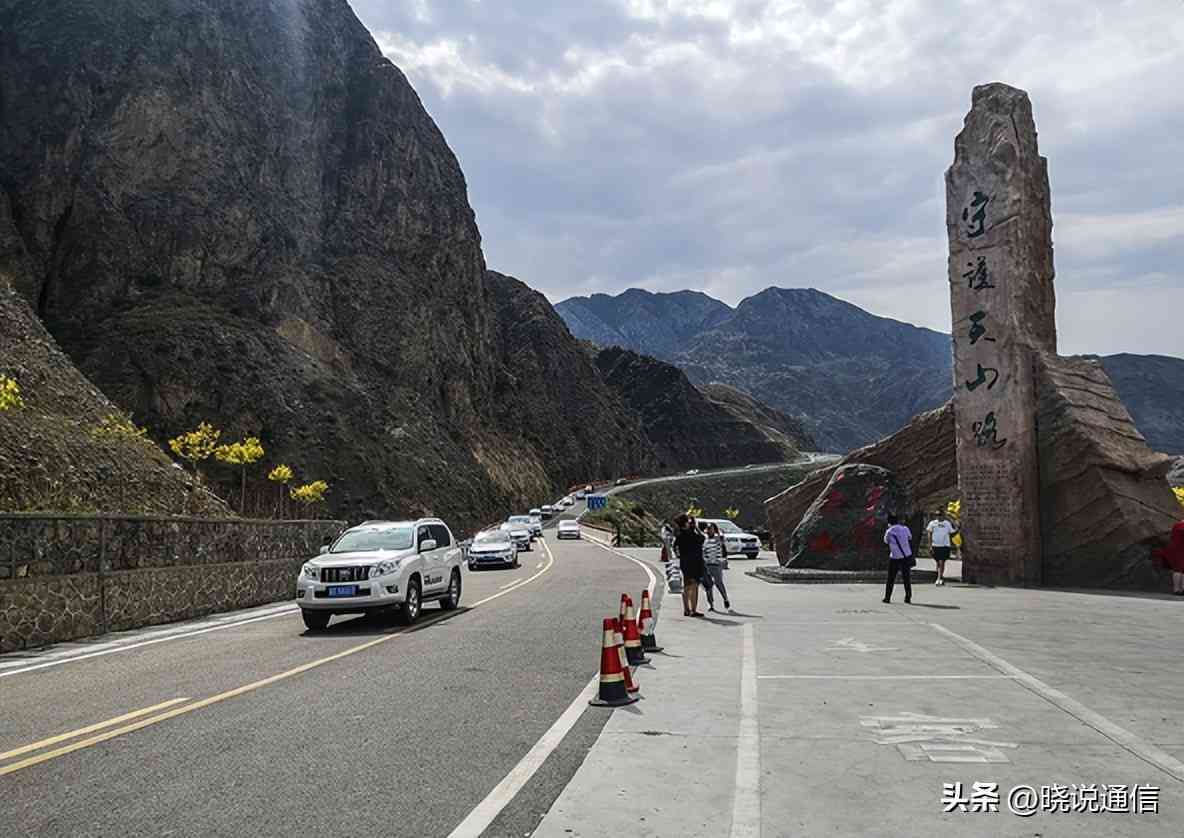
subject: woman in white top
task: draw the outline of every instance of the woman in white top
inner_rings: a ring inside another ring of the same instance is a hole
[[[716,524],[712,523],[707,525],[705,534],[706,538],[703,548],[703,554],[706,573],[704,586],[708,601],[710,611],[715,611],[713,589],[718,588],[723,598],[724,608],[730,610],[731,607],[723,577],[724,571],[727,567],[726,551],[723,537]]]

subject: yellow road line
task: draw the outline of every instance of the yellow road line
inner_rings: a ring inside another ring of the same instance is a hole
[[[398,631],[366,642],[326,657],[309,662],[286,671],[162,713],[23,760],[0,767],[0,777],[8,774],[158,723],[250,692],[368,649],[404,635],[406,631]],[[511,592],[545,574],[554,565],[554,557],[544,543],[548,556],[547,566],[512,587],[478,601],[469,607],[470,610]],[[177,699],[170,702],[103,722],[74,732],[68,736],[75,736],[112,725],[186,699]],[[62,738],[53,738],[8,753],[14,755],[45,746]],[[441,620],[448,612],[438,616],[417,624],[413,629],[429,626]]]
[[[120,723],[149,714],[154,712],[189,700],[189,698],[176,698],[168,701],[122,715],[117,717],[32,743],[0,754],[0,762],[33,751],[37,750]]]

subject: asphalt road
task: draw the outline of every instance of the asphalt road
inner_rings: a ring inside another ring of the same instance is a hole
[[[410,630],[366,618],[337,618],[326,633],[307,634],[296,611],[197,635],[184,636],[30,671],[0,658],[0,762],[0,835],[78,836],[365,835],[447,836],[525,756],[593,678],[599,662],[600,619],[615,614],[622,589],[638,595],[649,580],[642,567],[587,542],[557,541],[551,528],[518,570],[465,572],[462,608],[446,616],[429,605],[419,625]],[[580,764],[611,711],[588,707],[562,742],[484,834],[521,836],[530,832]],[[176,699],[176,704],[84,732],[78,731]]]

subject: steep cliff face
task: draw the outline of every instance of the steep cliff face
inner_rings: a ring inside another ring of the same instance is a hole
[[[479,237],[458,163],[402,73],[384,57],[344,0],[49,0],[40,4],[0,0],[0,263],[66,351],[100,388],[163,438],[208,419],[232,434],[259,434],[273,461],[291,462],[302,476],[329,480],[331,510],[345,517],[433,512],[469,523],[549,491],[547,479],[565,466],[510,473],[505,460],[534,455],[519,416],[504,414],[497,401],[501,370]]]
[[[631,351],[614,347],[602,350],[596,356],[595,363],[607,384],[616,390],[627,405],[640,416],[642,428],[656,450],[659,468],[666,471],[692,467],[705,468],[788,461],[797,457],[798,449],[784,432],[767,432],[752,418],[714,401],[697,389],[677,367]],[[772,413],[772,422],[787,427],[792,427],[792,419]]]

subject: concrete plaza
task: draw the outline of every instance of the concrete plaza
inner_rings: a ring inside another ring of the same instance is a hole
[[[909,606],[898,588],[893,605],[881,604],[882,588],[874,585],[773,585],[745,575],[754,563],[734,560],[727,580],[735,613],[684,618],[676,595],[665,599],[656,633],[664,649],[638,670],[643,700],[614,712],[583,765],[534,833],[549,838],[640,836],[1163,836],[1184,834],[1184,678],[1179,649],[1184,602],[1169,595],[1128,595],[1105,592],[919,585]],[[1156,804],[1158,814],[1122,812]],[[657,551],[623,551],[652,561]],[[1009,809],[1038,811],[1023,817]]]

